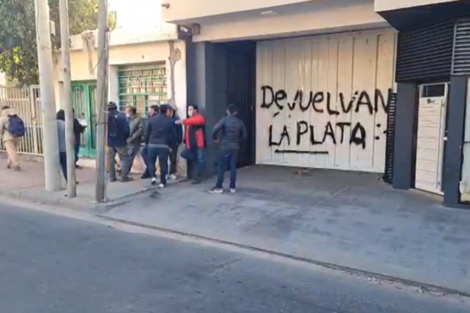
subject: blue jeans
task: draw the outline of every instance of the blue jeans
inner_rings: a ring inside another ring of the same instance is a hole
[[[185,148],[181,153],[181,157],[185,159],[193,165],[196,165],[195,173],[194,178],[196,180],[200,180],[204,171],[205,165],[205,150],[204,148],[200,148],[190,149]]]
[[[218,175],[216,184],[215,188],[222,188],[223,183],[225,174],[225,171],[230,170],[230,188],[236,188],[237,164],[238,150],[221,150],[219,158],[218,171]]]
[[[160,181],[162,184],[166,184],[166,177],[168,173],[168,166],[169,150],[168,148],[152,147],[147,147],[148,155],[148,169],[149,173],[152,178],[156,178],[156,165],[157,158],[159,163],[160,169]]]

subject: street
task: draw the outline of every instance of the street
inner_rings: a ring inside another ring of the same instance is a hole
[[[366,279],[305,264],[264,257],[237,250],[180,241],[173,239],[125,232],[105,226],[21,208],[0,203],[0,312],[11,313],[56,313],[61,312],[72,313],[143,312],[160,313],[200,312],[211,313],[275,313],[279,312],[338,313],[378,313],[382,312],[405,313],[452,313],[469,312],[468,302],[448,296],[438,296],[419,293],[413,288],[371,282]]]

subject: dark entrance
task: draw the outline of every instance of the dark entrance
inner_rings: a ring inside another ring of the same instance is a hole
[[[238,115],[244,122],[247,128],[249,137],[248,141],[244,142],[241,147],[238,160],[238,167],[248,166],[254,163],[255,157],[255,119],[256,85],[256,44],[253,42],[236,42],[225,44],[227,55],[227,97],[228,103],[237,105],[239,111]]]
[[[238,108],[238,115],[244,122],[247,128],[249,139],[242,144],[238,160],[238,167],[254,164],[255,160],[255,140],[256,62],[256,43],[251,41],[242,41],[222,43],[212,43],[206,42],[194,43],[187,41],[187,94],[188,103],[193,103],[199,106],[206,119],[206,134],[210,136],[214,125],[226,115],[226,109],[229,104],[235,104]],[[211,176],[217,172],[219,151],[219,147],[208,140],[209,145],[206,154],[206,176]]]

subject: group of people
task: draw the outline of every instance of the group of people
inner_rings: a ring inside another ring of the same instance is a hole
[[[178,147],[184,142],[184,148],[180,155],[189,162],[190,168],[194,169],[193,178],[193,184],[200,184],[205,167],[205,155],[207,146],[206,129],[206,121],[196,105],[188,105],[186,119],[180,119],[175,108],[168,104],[160,105],[151,105],[149,109],[149,118],[146,120],[137,114],[136,107],[128,106],[125,113],[120,112],[116,103],[108,103],[107,137],[108,178],[112,182],[117,181],[116,156],[120,158],[120,181],[125,182],[131,181],[130,172],[135,158],[140,151],[146,167],[141,179],[151,179],[151,184],[164,188],[168,179],[176,180],[177,168]],[[227,116],[220,120],[213,128],[211,139],[220,146],[220,154],[217,179],[215,186],[209,191],[213,193],[223,193],[224,173],[230,169],[230,190],[233,194],[236,190],[237,159],[241,142],[247,139],[247,131],[245,125],[237,116],[237,109],[235,105],[229,105],[227,109]],[[20,137],[24,136],[25,131],[23,122],[10,107],[3,107],[0,118],[0,136],[7,151],[8,157],[7,167],[19,172],[20,168],[16,152]],[[65,114],[64,110],[59,110],[56,115],[57,120],[58,142],[60,167],[64,177],[67,182],[67,167]],[[75,141],[74,151],[76,167],[80,168],[78,164],[80,144],[80,138],[86,128],[75,116],[73,126]],[[156,164],[157,160],[160,168],[160,177],[158,182]],[[185,129],[183,134],[183,124]]]
[[[200,184],[205,167],[205,151],[207,147],[205,118],[200,114],[197,105],[188,105],[187,119],[180,119],[175,108],[167,104],[150,106],[149,117],[147,121],[138,115],[134,107],[126,107],[126,115],[118,110],[118,106],[114,102],[110,102],[108,106],[108,150],[109,178],[112,182],[117,180],[115,158],[119,156],[121,168],[121,181],[126,182],[131,180],[129,174],[135,157],[140,150],[143,142],[143,148],[141,152],[146,168],[142,176],[143,179],[151,179],[151,184],[164,188],[168,179],[176,179],[178,146],[184,142],[185,146],[180,155],[194,168],[193,184]],[[217,123],[214,127],[212,135],[214,142],[219,143],[221,151],[219,162],[219,170],[216,184],[209,192],[214,193],[222,193],[225,170],[230,169],[230,192],[236,192],[236,179],[237,157],[241,142],[247,138],[247,131],[245,125],[237,116],[237,110],[234,105],[230,105],[227,110],[227,116]],[[156,172],[156,164],[157,160],[160,168],[160,177],[158,182]],[[185,129],[183,134],[183,124]]]

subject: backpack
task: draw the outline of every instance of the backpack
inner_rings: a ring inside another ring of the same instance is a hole
[[[9,116],[9,123],[7,131],[13,136],[16,137],[23,137],[25,134],[25,127],[24,123],[22,119],[16,115],[13,115]]]

